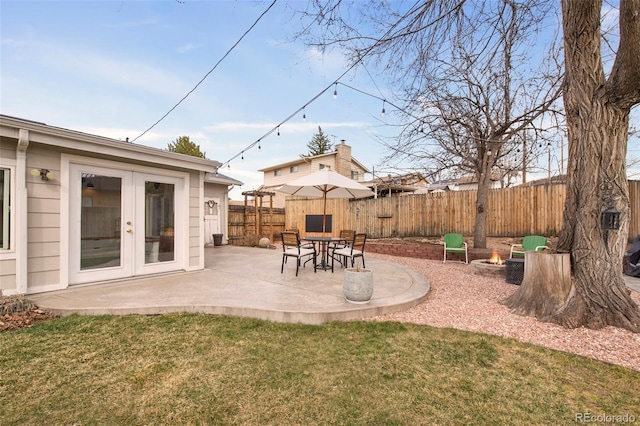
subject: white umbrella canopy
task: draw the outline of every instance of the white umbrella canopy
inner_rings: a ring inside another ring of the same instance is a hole
[[[330,169],[322,169],[322,170],[303,176],[277,188],[276,190],[290,195],[324,199],[323,220],[323,235],[326,228],[326,199],[343,198],[361,198],[373,196],[374,192],[369,188]]]
[[[303,196],[315,198],[362,198],[374,195],[373,191],[369,188],[330,169],[323,169],[311,174],[303,176],[275,189],[278,191],[297,196]]]

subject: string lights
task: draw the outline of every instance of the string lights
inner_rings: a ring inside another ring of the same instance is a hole
[[[337,90],[338,84],[372,98],[377,99],[383,102],[381,113],[382,118],[386,115],[386,105],[387,103],[408,116],[422,123],[422,121],[409,112],[389,101],[384,98],[375,95],[364,91],[336,80],[322,90],[310,100],[291,114],[254,142],[234,156],[222,164],[220,167],[229,166],[230,162],[239,157],[244,160],[244,153],[257,145],[261,151],[261,141],[273,133],[276,133],[277,136],[281,136],[280,127],[289,121],[302,111],[302,120],[306,122],[306,107],[308,106],[316,100],[333,86],[334,88],[333,94],[334,98],[337,97]],[[419,131],[424,132],[421,127]],[[342,77],[347,73],[345,72],[341,77]]]

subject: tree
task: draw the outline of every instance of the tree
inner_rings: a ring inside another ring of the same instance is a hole
[[[309,151],[307,155],[301,154],[301,157],[314,156],[324,154],[330,152],[332,148],[332,145],[326,134],[324,134],[320,126],[318,126],[318,133],[314,134],[311,140],[307,144]]]
[[[621,263],[628,236],[630,206],[625,163],[628,141],[629,115],[631,108],[640,102],[640,0],[620,0],[619,25],[619,40],[610,72],[606,73],[603,65],[601,20],[602,0],[561,0],[565,64],[563,94],[569,143],[567,197],[565,205],[563,229],[559,241],[559,251],[570,251],[572,271],[571,288],[565,302],[554,312],[541,319],[572,327],[587,326],[595,329],[611,324],[640,333],[640,311],[629,295],[623,281]],[[462,27],[470,5],[490,7],[498,2],[475,2],[471,0],[418,2],[413,8],[400,13],[380,7],[371,9],[375,15],[363,19],[379,24],[389,31],[378,31],[383,37],[366,35],[359,27],[348,25],[341,17],[340,0],[312,2],[319,10],[312,16],[320,23],[339,23],[338,27],[328,24],[326,36],[333,42],[319,41],[318,46],[359,44],[349,50],[352,61],[361,61],[373,51],[389,71],[400,70],[406,78],[405,92],[410,95],[412,87],[423,87],[422,83],[431,79],[430,70],[438,71],[437,67],[420,67],[428,57],[442,62],[438,47],[451,51],[450,34],[457,34],[462,41],[465,34],[488,30],[481,19]],[[601,227],[601,213],[611,206],[620,211],[620,230],[604,231]],[[532,13],[555,2],[532,0],[518,3]],[[409,73],[403,58],[410,58],[422,72]],[[420,99],[426,108],[431,108],[430,99],[407,96],[410,106]],[[397,154],[413,155],[412,146],[397,146]],[[493,44],[481,43],[483,53],[493,50]],[[505,0],[500,3],[508,8],[517,3]],[[486,104],[480,103],[475,110],[483,112]],[[473,157],[482,158],[480,150]],[[474,64],[475,56],[468,59]],[[420,123],[421,117],[413,117]]]
[[[619,14],[619,42],[612,68],[607,76],[604,69],[601,48],[601,1],[562,0],[562,8],[565,50],[565,86],[564,99],[569,142],[567,195],[564,214],[564,222],[559,242],[559,250],[570,250],[573,272],[571,293],[564,305],[548,319],[569,327],[586,326],[594,329],[612,325],[640,332],[640,311],[629,295],[622,276],[621,262],[628,239],[630,205],[625,163],[627,147],[630,109],[640,102],[640,0],[621,0]],[[601,229],[601,213],[611,206],[620,211],[620,230],[611,232]]]
[[[542,137],[541,121],[544,115],[552,111],[561,94],[561,75],[556,58],[558,49],[554,37],[547,40],[545,45],[532,37],[540,28],[551,11],[547,4],[538,0],[516,1],[423,1],[410,10],[389,10],[363,6],[369,21],[379,23],[373,36],[365,35],[364,31],[345,20],[354,13],[339,12],[345,2],[337,0],[333,2],[315,2],[316,11],[309,14],[315,21],[325,25],[325,34],[309,43],[321,48],[336,44],[349,51],[353,61],[364,61],[363,57],[371,57],[380,62],[398,90],[406,123],[396,138],[386,145],[390,153],[383,161],[390,162],[409,161],[429,177],[448,175],[472,175],[477,179],[478,187],[475,215],[474,244],[477,249],[486,247],[489,191],[495,180],[511,177],[527,163],[535,160],[537,143],[530,142],[525,156],[525,134]],[[536,59],[539,68],[533,70],[532,52],[544,52]]]
[[[191,141],[188,136],[180,136],[175,140],[169,143],[166,149],[171,152],[179,153],[201,158],[206,158],[206,154],[200,151],[200,146]]]

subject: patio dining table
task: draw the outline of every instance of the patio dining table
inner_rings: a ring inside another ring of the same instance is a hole
[[[303,241],[312,242],[315,246],[316,244],[319,246],[318,255],[321,256],[320,262],[316,262],[316,269],[320,269],[324,270],[331,269],[331,265],[329,263],[329,258],[328,247],[329,243],[346,243],[348,239],[337,237],[315,237],[311,236],[302,238]]]

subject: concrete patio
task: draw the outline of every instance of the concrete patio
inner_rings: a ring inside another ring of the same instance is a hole
[[[250,317],[280,322],[316,324],[332,321],[346,321],[405,310],[425,299],[431,287],[423,276],[403,266],[366,256],[366,267],[374,271],[374,295],[369,303],[360,305],[347,302],[342,293],[343,271],[338,266],[334,272],[319,270],[314,273],[311,263],[300,269],[298,277],[295,276],[295,262],[290,259],[281,275],[280,270],[282,255],[280,250],[229,246],[205,248],[205,270],[78,286],[63,290],[29,296],[39,307],[64,315],[76,313],[90,315],[162,314],[172,312],[195,312]]]

